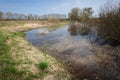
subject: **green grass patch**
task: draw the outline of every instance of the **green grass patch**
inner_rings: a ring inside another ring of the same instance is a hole
[[[44,70],[48,68],[49,64],[47,61],[43,61],[39,63],[39,68],[42,70]]]
[[[18,36],[23,37],[25,36],[24,32],[11,32],[9,36],[10,37],[14,37]]]
[[[17,36],[23,36],[25,35],[21,32],[13,32],[8,34],[4,34],[2,30],[0,30],[0,80],[33,80],[34,77],[32,73],[24,70],[19,71],[16,67],[21,63],[18,61],[16,61],[12,59],[10,49],[11,51],[11,46],[6,43],[7,41],[7,39],[16,37]],[[26,75],[28,76],[25,76]]]
[[[10,48],[6,43],[7,37],[6,35],[5,37],[0,29],[0,55],[1,55],[5,53],[9,52]]]

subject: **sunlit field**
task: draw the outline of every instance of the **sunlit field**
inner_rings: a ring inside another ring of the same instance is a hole
[[[23,0],[16,0],[18,1],[12,0],[11,1],[5,0],[1,0],[0,5],[0,80],[120,80],[120,0],[95,0],[91,1],[87,0],[68,0],[64,1],[46,0],[42,1],[36,0],[31,0],[27,1]]]

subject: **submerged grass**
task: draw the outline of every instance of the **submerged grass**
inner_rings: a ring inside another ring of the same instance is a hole
[[[87,35],[91,32],[91,28],[87,26],[81,26],[79,30],[79,33],[82,35]]]

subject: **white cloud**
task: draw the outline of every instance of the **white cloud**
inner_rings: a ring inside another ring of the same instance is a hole
[[[83,7],[92,7],[93,9],[93,11],[94,9],[97,14],[97,11],[101,5],[102,4],[106,1],[102,0],[101,1],[99,0],[67,0],[61,3],[57,4],[57,6],[53,6],[55,7],[51,8],[51,11],[55,12],[59,12],[57,13],[62,12],[67,14],[73,7],[85,8]],[[68,1],[68,2],[67,3],[67,1]]]
[[[81,0],[73,0],[75,1],[64,2],[60,4],[55,7],[51,8],[52,11],[57,11],[55,12],[60,11],[62,11],[67,12],[65,11],[70,11],[71,8],[75,7],[79,7],[81,4],[82,3]]]
[[[69,2],[66,2],[62,3],[58,5],[55,7],[54,7],[50,9],[54,12],[66,12],[67,13],[69,9],[70,7],[71,9],[71,3]]]
[[[70,3],[69,2],[65,2],[63,3],[59,6],[64,7],[70,6]]]

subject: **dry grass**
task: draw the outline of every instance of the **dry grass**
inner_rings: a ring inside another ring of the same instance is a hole
[[[48,22],[44,21],[1,21],[0,23],[0,27],[5,28],[3,29],[7,29],[12,32],[13,31],[24,31],[36,28],[45,27],[43,26],[47,26],[51,25],[46,23]]]
[[[53,78],[56,76],[57,77],[59,77],[62,79],[69,79],[70,77],[67,73],[62,67],[63,67],[62,64],[58,63],[56,59],[53,58],[48,55],[45,54],[41,52],[37,49],[31,45],[26,41],[22,38],[18,37],[20,38],[16,38],[15,41],[16,42],[17,40],[18,44],[18,45],[13,47],[12,56],[14,59],[15,60],[22,61],[20,65],[16,66],[19,68],[17,69],[23,70],[21,69],[26,69],[33,73],[39,77],[38,80],[43,78],[43,79],[51,75],[54,75],[54,77]],[[38,65],[40,61],[42,61],[45,60],[49,62],[50,66],[48,70],[46,70],[46,73],[48,74],[41,76],[40,73],[42,74],[43,72],[40,70],[39,69],[37,65]],[[60,77],[63,73],[66,73],[66,75]],[[17,48],[19,50],[16,50],[16,46]],[[52,79],[53,80],[57,80],[57,78],[56,79]]]
[[[60,23],[60,19],[56,18],[49,18],[51,17],[47,18],[47,22],[50,23],[56,24]]]
[[[49,55],[45,54],[38,49],[34,47],[29,43],[22,37],[18,35],[14,34],[11,35],[11,33],[18,33],[15,31],[21,31],[37,28],[47,25],[47,24],[42,25],[40,22],[38,23],[24,23],[22,26],[17,23],[17,25],[6,26],[8,25],[4,26],[6,27],[2,26],[1,28],[2,32],[3,30],[6,36],[7,35],[9,36],[7,40],[7,43],[11,48],[10,52],[7,53],[11,56],[13,62],[17,64],[18,65],[14,65],[15,69],[15,71],[19,72],[23,72],[25,73],[20,73],[21,77],[18,76],[18,77],[15,75],[11,75],[12,72],[10,70],[10,76],[3,77],[3,79],[9,80],[7,79],[18,80],[27,80],[25,79],[32,80],[71,80],[72,77],[71,77],[70,73],[63,68],[65,67],[54,58]],[[49,62],[50,66],[44,71],[40,70],[38,66],[39,62],[44,61],[42,60],[47,60],[45,61]],[[16,22],[12,22],[12,24],[16,24]],[[7,64],[3,63],[1,63],[5,65]],[[1,69],[5,68],[3,67],[4,68],[0,68]],[[4,75],[3,73],[2,75]]]

